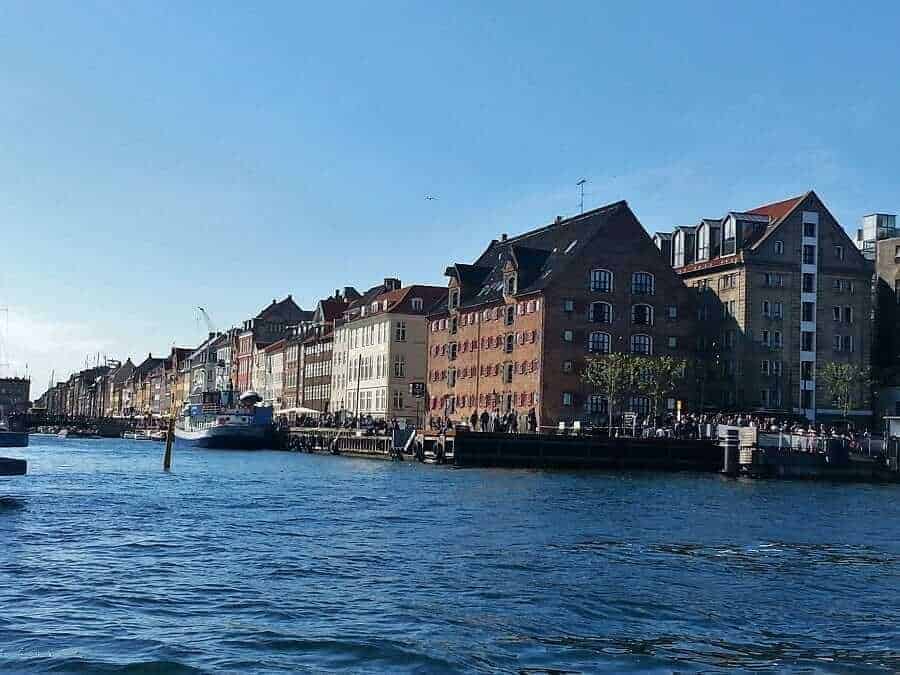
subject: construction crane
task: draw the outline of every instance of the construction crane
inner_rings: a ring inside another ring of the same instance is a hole
[[[203,320],[206,326],[209,333],[218,333],[213,323],[206,310],[202,307],[197,306],[198,316],[198,320],[201,319]]]

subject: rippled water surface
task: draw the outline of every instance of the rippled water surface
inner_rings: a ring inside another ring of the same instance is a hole
[[[1,452],[29,459],[29,477],[0,480],[0,671],[73,672],[527,672],[553,668],[573,671],[789,669],[834,672],[900,671],[899,487],[728,481],[716,476],[468,470],[277,452],[176,451],[172,474],[161,472],[162,444],[106,440],[67,440],[33,437],[31,448]]]

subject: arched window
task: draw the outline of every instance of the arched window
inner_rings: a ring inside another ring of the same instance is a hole
[[[590,284],[591,291],[598,292],[611,292],[613,288],[613,275],[609,270],[603,269],[595,269],[591,271]]]
[[[510,353],[513,351],[515,338],[513,334],[507,334],[505,341],[505,352]]]
[[[655,291],[655,282],[653,274],[646,272],[636,272],[632,274],[632,294],[639,295],[653,295]]]
[[[613,308],[611,304],[607,302],[600,301],[591,303],[589,310],[589,321],[597,323],[612,323],[613,319]]]
[[[644,354],[648,355],[652,354],[652,339],[649,335],[643,334],[636,334],[631,336],[630,341],[630,348],[632,353],[639,354]]]
[[[632,307],[632,323],[636,325],[652,326],[654,321],[654,314],[653,307],[647,304],[637,304]]]
[[[588,349],[590,353],[599,354],[608,354],[610,351],[610,345],[611,339],[609,333],[596,331],[590,333],[589,336]]]

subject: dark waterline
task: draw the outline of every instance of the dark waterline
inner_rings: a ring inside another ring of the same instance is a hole
[[[808,669],[825,672],[900,671],[900,561],[898,487],[727,481],[715,476],[467,470],[277,452],[243,453],[177,449],[171,475],[161,472],[162,443],[36,438],[28,449],[2,451],[29,459],[29,476],[0,481],[0,670],[6,672],[199,672],[203,671],[502,672],[554,668],[578,671]]]

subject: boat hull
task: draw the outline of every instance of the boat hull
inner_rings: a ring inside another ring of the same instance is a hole
[[[273,447],[270,426],[226,426],[228,425],[193,431],[179,428],[175,428],[175,437],[179,443],[200,448],[221,449],[250,450],[269,448]]]
[[[28,447],[28,432],[0,431],[0,447]]]

